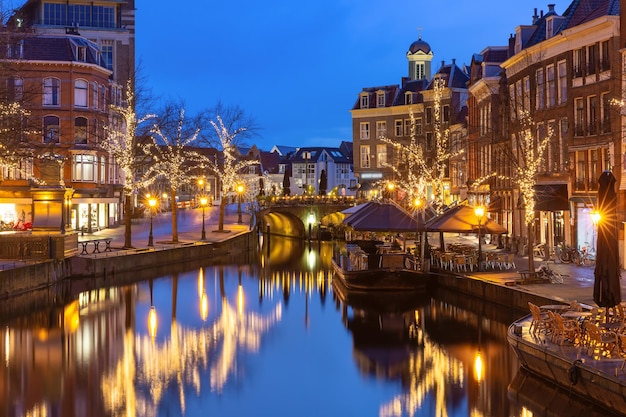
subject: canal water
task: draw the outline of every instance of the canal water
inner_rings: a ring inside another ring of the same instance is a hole
[[[411,297],[355,298],[340,292],[334,284],[330,258],[333,244],[275,238],[247,260],[223,260],[223,264],[114,277],[103,280],[75,281],[61,288],[7,300],[0,307],[0,416],[301,416],[444,416],[457,417],[601,416],[602,412],[519,370],[519,364],[506,342],[507,326],[522,313],[445,290]]]

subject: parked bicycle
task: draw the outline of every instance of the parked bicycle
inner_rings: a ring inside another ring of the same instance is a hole
[[[558,245],[557,248],[557,255],[559,259],[562,263],[568,263],[572,262],[578,266],[581,262],[581,255],[579,251],[575,247],[571,247],[562,245]]]
[[[589,245],[584,245],[586,246],[582,246],[580,252],[581,252],[580,263],[581,264],[586,266],[595,265],[596,253],[595,248],[589,247]]]
[[[563,275],[552,269],[546,264],[540,266],[536,271],[537,278],[548,280],[552,283],[556,283],[561,284],[564,282]]]

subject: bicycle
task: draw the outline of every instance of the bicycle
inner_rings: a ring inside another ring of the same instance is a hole
[[[563,263],[569,263],[571,262],[577,265],[579,265],[581,261],[581,257],[580,253],[576,248],[562,245],[558,245],[557,248],[557,253],[559,260]]]
[[[552,283],[563,284],[564,282],[563,275],[553,270],[547,265],[541,265],[536,271],[536,277],[543,279],[548,280]]]
[[[596,252],[594,248],[592,248],[587,245],[588,246],[582,246],[580,250],[581,254],[580,260],[580,264],[583,265],[587,266],[594,265],[595,263],[596,256]]]

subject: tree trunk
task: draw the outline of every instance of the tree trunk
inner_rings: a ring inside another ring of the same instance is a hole
[[[132,222],[132,196],[129,194],[125,194],[124,201],[124,222],[125,226],[124,241],[124,249],[128,249],[132,248],[132,228],[131,230]]]
[[[529,272],[534,272],[534,242],[533,229],[533,225],[534,224],[531,223],[527,224],[528,241],[527,250],[529,259],[528,264],[529,268]]]
[[[172,213],[171,217],[172,225],[172,241],[174,242],[178,242],[177,216],[176,192],[176,190],[172,188],[170,189],[171,199],[171,205]]]
[[[226,204],[226,197],[223,193],[220,202],[219,212],[218,231],[223,233],[224,229],[224,216]]]

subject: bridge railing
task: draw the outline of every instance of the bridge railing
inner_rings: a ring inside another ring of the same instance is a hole
[[[260,208],[267,208],[275,206],[316,205],[351,205],[357,202],[356,198],[353,196],[320,196],[298,195],[292,196],[275,196],[267,197],[258,201]]]

